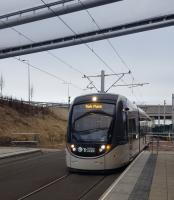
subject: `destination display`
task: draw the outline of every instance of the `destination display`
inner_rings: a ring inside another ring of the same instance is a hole
[[[85,108],[88,109],[102,109],[103,107],[103,105],[98,103],[92,104],[93,103],[89,104],[85,104]]]

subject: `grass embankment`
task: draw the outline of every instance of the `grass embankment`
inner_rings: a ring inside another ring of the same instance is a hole
[[[56,147],[62,145],[64,145],[65,139],[66,126],[67,122],[65,118],[63,118],[61,114],[61,110],[56,114],[49,110],[45,108],[40,109],[36,109],[32,106],[26,105],[21,104],[21,106],[18,104],[10,105],[12,104],[5,104],[1,102],[0,105],[0,144],[7,140],[13,140],[15,136],[19,138],[16,139],[21,140],[30,140],[32,139],[27,136],[23,135],[17,136],[14,135],[14,133],[40,133],[39,138],[39,142],[40,146],[44,147]]]

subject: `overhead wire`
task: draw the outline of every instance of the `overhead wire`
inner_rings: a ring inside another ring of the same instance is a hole
[[[107,38],[106,40],[110,46],[113,50],[114,52],[120,60],[125,67],[130,71],[131,71],[131,70],[126,62],[123,58],[119,53],[111,42],[110,39]],[[88,15],[92,20],[94,24],[95,24],[99,31],[100,30],[101,31],[102,30],[100,26],[96,21],[92,15],[87,8],[86,8],[84,3],[80,0],[79,1],[84,8]],[[105,35],[105,33],[101,33],[103,34],[104,37]],[[131,74],[132,76],[132,73]]]
[[[77,35],[76,31],[71,28],[72,27],[68,25],[61,17],[57,15],[55,11],[46,4],[44,0],[39,0],[53,13],[54,13],[55,16],[70,30],[75,36]],[[116,72],[106,63],[106,62],[97,52],[86,43],[83,44],[100,60],[108,69],[114,73]],[[119,58],[123,65],[130,71],[131,71],[131,70],[127,63],[126,62],[116,49],[109,39],[106,39],[108,43],[111,47],[115,53]],[[101,29],[100,27],[93,17],[89,11],[84,7],[86,11],[91,18],[92,20],[98,28],[100,31]],[[77,0],[82,4],[80,5],[85,6],[82,2],[81,0]],[[134,80],[134,76],[130,72],[132,79],[133,80]],[[125,81],[121,79],[122,82],[126,82]],[[137,100],[137,97],[132,93],[135,97]],[[95,86],[94,88],[97,90]],[[90,81],[92,80],[87,79]],[[82,41],[84,40],[82,39],[81,39]],[[104,32],[103,34],[105,35]],[[120,77],[119,78],[120,80]]]
[[[81,74],[82,75],[84,75],[84,73],[74,67],[62,59],[52,53],[48,51],[47,51],[49,54],[67,66],[77,72]],[[85,44],[90,51],[106,66],[109,70],[115,73],[113,69],[108,65],[104,59],[100,56],[86,43]],[[41,0],[42,3],[49,9],[61,20],[63,24],[69,28],[76,36],[77,34],[63,19],[54,12],[54,10],[47,5],[44,0]],[[119,58],[125,67],[129,70],[131,70],[130,69],[125,61],[120,55],[116,49],[110,41],[111,40],[107,39],[108,44],[111,46],[115,53]],[[99,30],[101,30],[100,26],[98,25],[96,21],[88,10],[88,9],[85,8],[86,11],[91,18],[94,23],[95,23]],[[28,37],[19,31],[14,28],[10,28],[12,29],[18,33],[20,35],[21,35],[28,40],[30,40],[31,42],[35,42]],[[82,0],[78,0],[84,7],[85,5],[80,1]],[[132,74],[131,73],[132,78],[134,78]],[[87,79],[90,81],[92,80]]]
[[[74,67],[73,66],[62,59],[60,58],[56,55],[49,51],[46,51],[46,52],[56,59],[58,60],[65,65],[75,71],[81,74],[82,75],[84,75],[81,71]],[[36,42],[24,34],[20,31],[19,32],[16,28],[12,27],[11,28],[11,29],[21,36],[25,38],[26,39],[31,42]],[[49,74],[49,72],[47,72],[38,68],[38,69],[44,73],[46,72],[47,75],[49,75],[52,73]],[[4,23],[6,22],[4,22],[0,19],[1,22]],[[20,59],[14,58],[15,59],[19,60]],[[73,85],[73,83],[70,84]],[[65,79],[64,81],[66,82]]]
[[[49,51],[47,51],[49,54],[60,62],[62,63],[71,69],[75,71],[83,76],[85,74],[83,72],[76,68],[72,65],[68,63],[64,60],[56,55]]]
[[[57,60],[65,65],[70,68],[70,69],[75,71],[83,76],[87,76],[84,73],[70,64],[68,63],[64,60],[59,57],[51,52],[47,50],[46,52]],[[21,32],[16,29],[12,27],[11,28],[11,29],[31,42],[36,42]],[[62,20],[63,23],[72,31],[74,30],[72,29],[71,28],[71,27]],[[52,9],[44,2],[42,0],[42,3],[44,3],[45,7],[50,8],[48,9]],[[98,56],[100,60],[104,63],[104,61],[94,52],[93,53],[97,55],[95,56]],[[88,78],[87,80],[90,82],[93,82]],[[89,49],[90,48],[92,52],[93,50],[88,46],[90,45],[87,45]],[[93,87],[96,89],[97,92],[99,90],[95,87]],[[4,22],[0,19],[1,22],[4,23],[6,22]]]
[[[130,74],[132,77],[133,80],[134,78],[132,74],[132,71],[125,60],[123,58],[119,53],[111,42],[110,39],[107,38],[106,40],[110,46],[113,50],[116,55],[120,60],[125,67],[131,72]],[[99,30],[101,31],[101,27],[100,26],[96,21],[92,15],[87,8],[86,8],[84,3],[80,0],[79,1],[84,8],[88,15],[92,20],[92,21],[96,26],[98,29]],[[104,37],[105,35],[105,33],[101,33],[103,34]]]
[[[121,56],[113,45],[109,39],[106,39],[106,41],[107,41],[109,45],[112,49],[116,55],[121,61],[124,66],[131,72],[131,70],[128,66],[126,62]],[[96,21],[92,15],[89,11],[85,6],[83,2],[80,0],[78,0],[84,8],[88,15],[92,20],[92,21],[96,26],[98,29],[99,30],[101,31],[101,27],[100,26]],[[116,72],[114,70],[110,70],[114,73]],[[132,73],[130,73],[132,77],[133,80],[133,76]],[[103,34],[104,37],[105,35],[105,33],[101,33]],[[121,80],[123,83],[124,81],[121,79]],[[118,80],[120,80],[120,77],[119,78]]]
[[[76,36],[77,36],[77,32],[70,27],[72,26],[70,26],[58,15],[57,14],[53,9],[49,7],[50,6],[46,4],[44,0],[40,0],[44,5],[48,7],[49,10],[53,13],[54,13],[54,14],[67,28]],[[97,55],[97,52],[92,49],[88,44],[84,42],[84,45],[98,58],[107,68],[113,72],[115,71],[106,63],[106,62],[101,56],[100,57],[98,53]],[[82,41],[83,41],[83,39],[79,39]]]
[[[128,65],[121,55],[120,55],[114,46],[111,42],[110,39],[106,39],[106,40],[110,46],[113,50],[116,55],[120,60],[125,67],[130,71],[132,70],[128,67]],[[101,28],[92,15],[89,11],[89,10],[85,8],[85,6],[82,2],[81,0],[78,1],[81,3],[81,4],[85,9],[90,18],[91,18],[93,22],[100,31],[101,29]],[[131,72],[130,74],[132,78],[133,81],[134,79],[134,78]],[[121,79],[122,82],[126,82],[124,81]],[[105,33],[102,34],[105,36]],[[117,79],[120,80],[120,79],[121,78]],[[131,90],[133,91],[133,89]],[[133,92],[132,93],[133,96]],[[112,71],[113,73],[113,70]]]
[[[14,59],[15,59],[21,62],[26,64],[35,69],[52,77],[60,81],[62,81],[62,83],[66,83],[67,81],[58,76],[47,71],[39,68],[29,63],[30,62],[27,63],[23,60],[19,58],[15,57]],[[70,84],[74,87],[78,89],[83,90],[83,89],[78,86],[77,85],[73,83],[68,83]]]
[[[132,84],[135,79],[132,73],[132,71],[129,66],[125,60],[120,54],[116,48],[114,46],[110,40],[110,39],[107,38],[106,40],[109,45],[113,50],[115,54],[120,60],[123,65],[130,71],[131,71],[130,75],[132,79]],[[86,8],[84,3],[80,0],[78,0],[84,8],[86,12],[91,19],[94,24],[95,24],[99,31],[100,30],[101,32],[101,28],[100,26],[96,21],[88,9]],[[133,90],[133,86],[132,89],[132,94],[136,99],[138,98],[134,95]],[[105,35],[105,33],[101,33],[103,34],[104,37]],[[126,82],[122,80],[121,80],[122,82]],[[118,79],[120,80],[120,78]]]
[[[81,75],[85,75],[85,74],[65,61],[49,51],[47,51],[48,53],[49,54],[67,66],[73,70],[81,74]],[[86,42],[85,45],[100,61],[111,71],[114,72],[114,71],[106,62],[102,57],[97,54]],[[55,16],[56,16],[61,20],[64,25],[68,27],[68,29],[70,29],[76,36],[77,34],[63,19],[55,13],[53,9],[49,7],[50,6],[46,4],[44,0],[41,0],[42,3],[49,9],[53,12]],[[11,29],[31,42],[34,42],[34,40],[33,40],[21,32],[16,29],[12,27],[11,28]],[[95,86],[94,88],[98,91],[98,88],[97,90]],[[91,81],[89,78],[88,80],[91,82]],[[4,22],[2,21],[2,23],[6,23]]]

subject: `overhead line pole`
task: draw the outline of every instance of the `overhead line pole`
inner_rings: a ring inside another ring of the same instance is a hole
[[[166,118],[166,100],[164,100],[164,106],[163,115],[164,113],[163,120],[164,127],[163,131],[165,132]]]
[[[102,93],[106,93],[118,82],[122,79],[124,75],[132,73],[130,71],[126,73],[119,73],[120,77],[118,77],[118,78],[105,92],[105,76],[111,76],[115,75],[118,76],[118,74],[105,74],[105,72],[106,71],[102,70],[100,75],[98,75],[86,76],[86,75],[82,78],[87,78],[89,81],[91,77],[94,78],[101,78],[101,87],[100,92],[93,83],[91,80],[91,84],[93,87],[94,88],[98,91],[96,92]],[[90,89],[92,89],[91,87]]]
[[[172,94],[172,135],[174,132],[174,94]]]
[[[101,72],[101,91],[99,92],[104,93],[105,91],[105,71],[103,69]]]
[[[24,59],[22,60],[21,61],[26,63],[28,67],[27,66],[28,74],[28,102],[30,105],[31,99],[31,89],[30,76],[30,65],[29,60]]]

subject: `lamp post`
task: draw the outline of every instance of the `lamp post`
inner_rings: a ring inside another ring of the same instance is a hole
[[[164,100],[164,115],[163,119],[164,127],[164,131],[165,133],[165,129],[166,119],[166,100]]]
[[[70,101],[71,99],[70,94],[69,87],[71,83],[72,82],[63,82],[64,85],[65,83],[68,87],[68,91],[67,96],[68,94],[68,99],[67,104],[68,102],[68,107],[70,107]]]
[[[22,59],[22,61],[27,63],[28,67],[28,101],[30,105],[31,97],[31,90],[30,86],[31,88],[30,83],[30,67],[29,60],[24,59],[23,61]]]
[[[158,106],[158,127],[160,127],[160,103]]]

